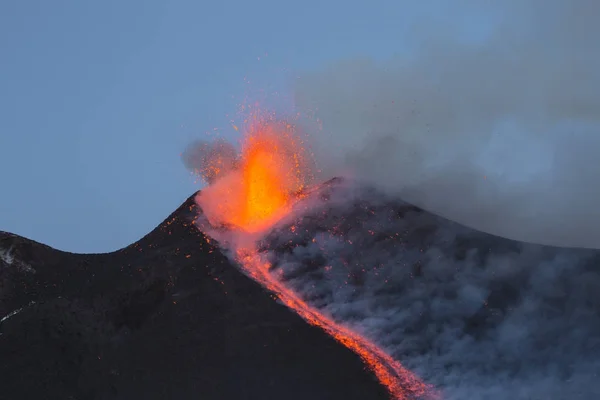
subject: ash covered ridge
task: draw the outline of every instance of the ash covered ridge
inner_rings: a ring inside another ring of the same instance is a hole
[[[389,395],[355,354],[275,301],[270,294],[235,268],[219,247],[192,224],[199,212],[193,196],[151,233],[124,249],[108,254],[74,254],[62,252],[12,234],[0,232],[0,282],[0,355],[1,399],[31,398],[114,399],[142,398],[273,399],[386,399]],[[599,366],[600,354],[600,295],[599,254],[596,250],[551,247],[514,241],[467,228],[397,199],[337,178],[315,189],[299,206],[303,212],[295,212],[260,241],[259,251],[271,261],[271,272],[302,296],[309,304],[368,337],[425,380],[439,388],[443,399],[591,399],[600,396]]]

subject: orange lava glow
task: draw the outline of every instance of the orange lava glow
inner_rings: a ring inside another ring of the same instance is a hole
[[[309,156],[291,125],[279,122],[256,120],[245,133],[238,171],[219,179],[200,194],[199,204],[212,226],[226,225],[238,227],[238,231],[253,233],[261,232],[271,227],[289,212],[293,202],[308,183],[310,176]],[[395,399],[410,399],[430,394],[429,387],[373,343],[355,332],[338,324],[317,310],[313,309],[295,293],[286,287],[269,272],[270,265],[262,260],[261,255],[254,249],[253,244],[234,247],[239,263],[246,273],[276,295],[287,306],[292,309],[310,324],[320,327],[339,342],[359,355],[364,362]]]
[[[426,397],[431,398],[437,398],[433,391],[415,375],[371,342],[357,333],[336,323],[320,312],[312,308],[296,294],[287,288],[269,272],[270,264],[262,260],[259,254],[251,249],[237,249],[238,260],[247,274],[260,283],[266,288],[275,293],[282,302],[297,313],[310,324],[320,327],[336,340],[359,355],[363,361],[374,373],[378,379],[388,390],[394,399],[410,399]]]
[[[310,157],[297,134],[293,125],[279,121],[257,119],[247,129],[244,136],[238,170],[216,181],[204,196],[204,210],[211,223],[230,225],[247,232],[257,232],[266,229],[288,213],[292,202],[310,180]]]
[[[303,172],[304,165],[300,162],[305,157],[303,148],[292,135],[290,131],[291,125],[260,125],[252,128],[249,132],[242,151],[242,195],[245,199],[244,205],[237,213],[233,213],[233,223],[247,231],[252,232],[266,228],[287,213],[293,194],[304,187]]]

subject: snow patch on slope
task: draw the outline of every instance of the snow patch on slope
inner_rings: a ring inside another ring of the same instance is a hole
[[[0,260],[5,264],[9,266],[14,266],[23,272],[34,273],[37,271],[28,264],[21,261],[15,258],[12,253],[12,247],[8,249],[0,249]]]

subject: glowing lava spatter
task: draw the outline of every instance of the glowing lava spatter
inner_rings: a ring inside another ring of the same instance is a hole
[[[310,177],[310,158],[291,125],[279,122],[259,120],[248,129],[245,135],[238,171],[220,179],[199,194],[198,202],[212,226],[225,225],[235,226],[243,232],[255,233],[265,231],[289,212],[298,192],[304,189]],[[359,355],[395,399],[416,398],[430,393],[429,387],[373,343],[355,332],[338,324],[328,317],[310,306],[269,272],[270,264],[264,260],[252,241],[245,240],[245,244],[230,243],[243,270],[267,289],[275,293],[284,304],[295,311],[310,324],[320,327],[339,342]]]
[[[241,207],[234,223],[247,231],[256,231],[261,230],[271,225],[288,212],[294,194],[304,187],[307,176],[302,161],[305,157],[298,138],[293,136],[292,125],[281,123],[266,125],[261,123],[251,127],[246,137],[242,150],[242,195],[245,199],[245,204]]]
[[[293,125],[277,120],[256,118],[245,132],[240,158],[236,162],[237,169],[217,178],[208,188],[201,192],[202,202],[201,208],[213,226],[221,225],[234,226],[246,232],[258,232],[268,228],[288,213],[292,202],[310,180],[309,158]],[[206,166],[203,171],[214,171],[210,166]],[[205,181],[210,182],[210,176],[203,176]]]

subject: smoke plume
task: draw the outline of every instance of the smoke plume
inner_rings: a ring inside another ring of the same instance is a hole
[[[182,154],[182,160],[186,168],[204,179],[206,183],[211,184],[219,177],[226,175],[235,169],[238,163],[238,153],[233,144],[219,138],[212,141],[196,140],[188,145]]]
[[[381,345],[408,368],[442,390],[445,399],[590,399],[600,397],[600,270],[600,252],[588,249],[556,248],[512,241],[472,230],[451,220],[488,232],[525,241],[583,247],[600,247],[600,161],[600,54],[598,50],[600,3],[592,0],[509,0],[501,2],[453,1],[453,16],[469,10],[490,23],[488,32],[477,40],[461,36],[460,23],[447,17],[430,24],[417,20],[405,54],[385,63],[362,59],[339,62],[326,69],[303,74],[296,83],[296,105],[303,115],[317,116],[302,123],[319,122],[323,130],[308,137],[323,179],[339,175],[353,176],[361,185],[334,184],[330,193],[312,193],[298,210],[259,242],[258,251],[271,262],[272,273],[316,308]],[[185,163],[212,182],[220,174],[211,172],[214,159],[223,159],[224,171],[235,169],[239,159],[227,144],[198,143],[183,154]],[[224,237],[231,233],[204,227],[209,235]],[[233,239],[221,243],[236,250]],[[434,212],[429,213],[404,201]]]
[[[340,174],[349,174],[449,218],[492,233],[535,242],[591,247],[600,246],[600,188],[600,163],[597,155],[600,150],[600,26],[597,22],[600,3],[592,0],[523,0],[496,2],[455,1],[448,15],[475,14],[471,22],[486,21],[490,28],[475,40],[471,34],[466,40],[459,25],[466,22],[445,18],[416,20],[412,35],[401,46],[410,49],[392,60],[382,63],[365,59],[342,61],[323,70],[302,74],[296,85],[296,105],[306,114],[316,115],[323,131],[313,137],[312,146],[325,178]]]

